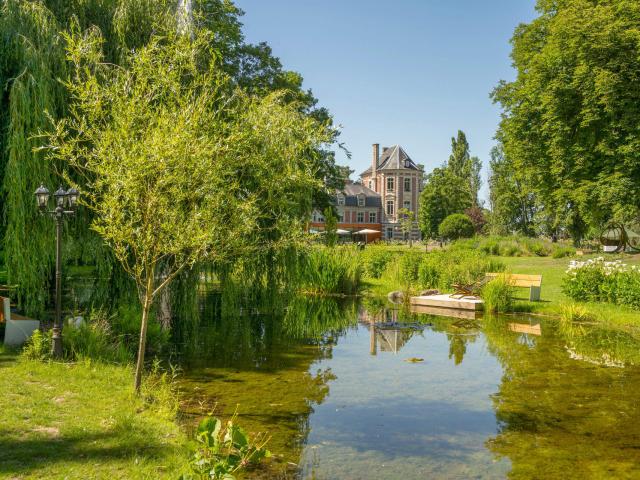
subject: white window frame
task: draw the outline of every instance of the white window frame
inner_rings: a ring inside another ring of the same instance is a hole
[[[377,216],[376,212],[369,212],[369,223],[376,223],[377,221]]]
[[[357,223],[364,223],[364,217],[365,219],[364,212],[357,212],[357,219],[356,217]]]
[[[389,192],[393,192],[395,187],[395,178],[391,176],[386,178],[386,183],[387,191]]]
[[[345,204],[345,197],[342,195],[338,195],[337,200],[337,204],[340,206],[344,206]]]
[[[387,200],[386,204],[386,208],[385,210],[387,215],[392,216],[395,214],[395,202],[392,200]]]
[[[365,205],[365,197],[363,196],[358,196],[357,203],[359,207],[364,207]]]
[[[410,210],[411,210],[411,200],[404,200],[403,204],[403,208]]]

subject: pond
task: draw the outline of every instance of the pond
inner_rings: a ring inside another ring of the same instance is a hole
[[[257,311],[225,315],[217,297],[208,295],[203,301],[203,324],[196,342],[183,348],[183,412],[191,421],[215,409],[216,415],[227,416],[237,411],[239,423],[251,432],[267,432],[272,436],[268,446],[274,455],[269,464],[247,474],[246,478],[349,479],[570,478],[640,478],[640,344],[627,334],[599,329],[589,325],[562,324],[537,317],[490,317],[468,320],[422,315],[391,308],[384,301],[342,302],[331,299],[297,298],[283,315],[262,315]]]

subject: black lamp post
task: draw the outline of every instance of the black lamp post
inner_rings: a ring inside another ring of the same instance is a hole
[[[47,213],[56,219],[56,275],[55,279],[56,299],[56,310],[52,338],[52,353],[53,357],[58,359],[62,357],[62,329],[63,327],[61,309],[61,290],[62,268],[61,264],[62,248],[62,234],[63,220],[66,215],[71,215],[75,214],[79,193],[74,187],[66,191],[61,187],[52,195],[55,197],[55,206],[54,210],[48,210],[48,206],[50,194],[49,190],[45,187],[42,184],[35,192],[38,209],[43,213]]]

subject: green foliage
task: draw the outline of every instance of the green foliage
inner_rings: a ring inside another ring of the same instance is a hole
[[[418,217],[421,230],[426,238],[436,238],[438,234],[438,227],[447,216],[456,213],[461,213],[472,206],[472,198],[467,187],[466,180],[454,174],[449,168],[436,168],[426,176],[425,185],[420,197],[420,206]]]
[[[334,211],[334,207],[328,207],[324,209],[325,227],[325,242],[328,247],[333,247],[336,243],[338,238],[336,230],[337,230],[337,217]]]
[[[443,291],[449,291],[453,283],[469,284],[483,278],[487,272],[499,272],[504,271],[505,267],[503,263],[485,255],[481,251],[475,250],[458,248],[454,249],[434,251],[424,255],[418,269],[418,281],[421,288],[437,288]]]
[[[320,294],[343,294],[348,295],[357,293],[360,287],[362,274],[362,270],[357,249],[351,246],[338,246],[331,249],[326,247],[318,246],[310,248],[306,253],[300,273],[299,285],[303,291]]]
[[[52,339],[52,331],[50,330],[44,333],[40,329],[36,329],[32,334],[25,344],[21,353],[22,357],[31,360],[45,361],[51,359]]]
[[[508,312],[512,310],[513,304],[513,299],[514,288],[507,278],[501,275],[491,280],[483,287],[480,295],[484,302],[485,311],[494,313],[501,312]]]
[[[190,37],[171,36],[152,39],[149,44],[130,54],[126,69],[103,63],[102,37],[94,30],[81,34],[65,35],[70,60],[75,67],[72,80],[66,84],[73,97],[69,117],[59,122],[49,137],[52,155],[84,177],[88,188],[85,203],[94,213],[92,228],[111,246],[118,261],[135,282],[143,309],[135,386],[140,385],[149,313],[154,299],[177,275],[203,261],[222,263],[264,252],[283,250],[301,240],[303,219],[311,209],[311,194],[320,184],[313,174],[314,152],[331,140],[331,130],[299,112],[300,105],[284,104],[281,93],[255,99],[234,88],[229,78],[216,69],[216,57],[209,49],[207,33]]]
[[[456,240],[462,238],[468,238],[473,236],[475,230],[470,218],[463,214],[456,213],[448,216],[442,221],[438,228],[439,235],[444,238],[450,240]]]
[[[640,3],[623,0],[591,1],[587,0],[541,1],[537,5],[539,16],[530,23],[518,26],[512,39],[512,59],[518,74],[515,81],[501,83],[494,92],[493,99],[501,104],[504,112],[498,135],[513,172],[517,172],[517,180],[522,182],[521,194],[535,194],[535,208],[549,227],[567,229],[575,240],[580,240],[590,228],[596,228],[612,218],[623,220],[637,216],[640,205],[640,107],[640,42]]]
[[[125,364],[129,364],[133,357],[134,348],[127,348],[121,335],[113,331],[110,320],[103,310],[95,310],[81,326],[67,325],[63,331],[63,344],[65,357],[72,360],[88,359]]]
[[[386,268],[388,263],[392,261],[397,255],[384,246],[378,246],[373,244],[367,246],[359,255],[364,274],[366,277],[376,279],[381,277]]]
[[[411,250],[401,254],[398,261],[399,273],[404,289],[409,290],[411,286],[416,285],[419,278],[419,270],[422,259],[427,255],[425,252]]]
[[[573,300],[580,301],[607,302],[631,307],[635,309],[640,309],[640,270],[635,266],[629,266],[619,261],[606,262],[603,257],[582,262],[571,261],[562,285],[563,292]]]
[[[237,472],[270,456],[270,452],[265,447],[267,440],[262,435],[257,439],[251,439],[243,429],[235,424],[235,415],[225,424],[218,418],[209,416],[201,421],[196,432],[196,439],[198,443],[198,448],[189,464],[191,473],[182,475],[181,480],[234,480]]]
[[[456,249],[477,249],[486,254],[491,255],[511,257],[518,256],[532,256],[545,257],[550,255],[554,258],[561,258],[574,255],[576,251],[574,248],[561,243],[554,243],[549,240],[516,235],[508,236],[502,236],[493,235],[489,236],[477,236],[471,239],[460,239],[453,243],[449,248]]]

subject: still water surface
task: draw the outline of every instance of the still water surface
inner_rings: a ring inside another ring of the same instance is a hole
[[[390,309],[381,301],[368,300],[363,303],[340,303],[334,300],[297,299],[283,315],[225,314],[216,299],[206,298],[203,304],[203,323],[197,344],[184,348],[184,413],[197,417],[215,408],[217,415],[231,415],[237,408],[240,424],[251,432],[270,432],[273,459],[267,467],[249,473],[248,478],[359,479],[629,478],[640,478],[640,344],[629,335],[582,325],[560,325],[556,321],[513,317],[460,320],[416,314]]]

